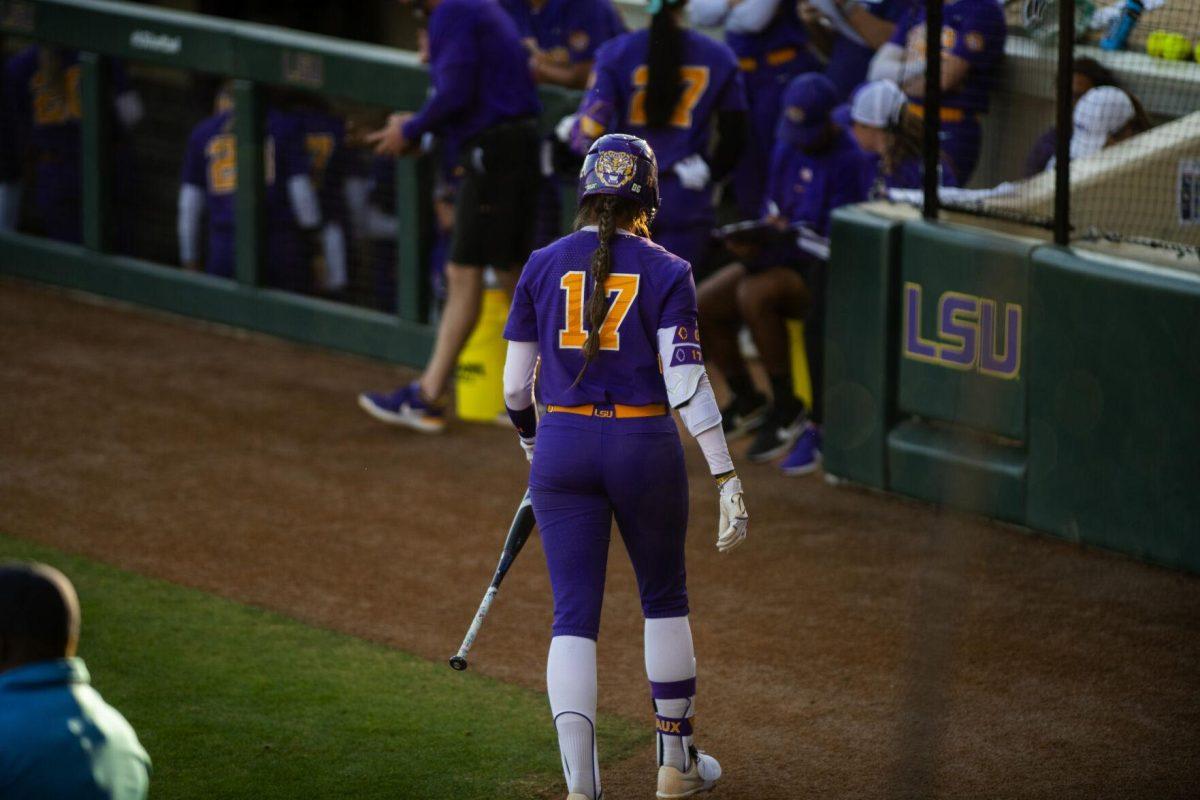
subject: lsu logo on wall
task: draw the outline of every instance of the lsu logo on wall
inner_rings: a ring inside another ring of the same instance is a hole
[[[938,300],[936,330],[932,339],[925,338],[921,331],[922,288],[920,284],[906,281],[903,292],[903,354],[905,358],[963,371],[976,371],[983,375],[1008,380],[1019,379],[1023,308],[1019,305],[952,291],[944,292]]]

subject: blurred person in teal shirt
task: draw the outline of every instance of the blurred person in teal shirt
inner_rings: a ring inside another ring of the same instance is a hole
[[[140,800],[148,794],[150,760],[129,723],[89,685],[90,678],[84,662],[76,656],[81,616],[75,590],[63,573],[41,564],[0,563],[0,798],[38,798],[42,800]]]

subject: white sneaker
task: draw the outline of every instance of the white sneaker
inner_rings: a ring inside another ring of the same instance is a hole
[[[659,768],[657,792],[657,797],[665,799],[688,797],[712,789],[721,775],[720,763],[712,757],[691,747],[692,763],[687,771],[681,771],[673,767],[664,765]]]

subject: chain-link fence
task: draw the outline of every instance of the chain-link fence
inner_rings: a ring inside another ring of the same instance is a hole
[[[1020,0],[999,5],[993,0],[926,1],[919,20],[941,16],[941,34],[936,41],[920,23],[912,28],[905,43],[907,59],[924,73],[902,85],[909,99],[906,113],[916,113],[929,126],[928,108],[937,105],[938,162],[932,159],[929,138],[923,151],[926,164],[941,163],[936,203],[930,181],[923,189],[891,191],[892,198],[923,205],[928,215],[938,208],[1050,230],[1058,243],[1104,242],[1148,246],[1191,267],[1200,264],[1200,67],[1195,62],[1200,46],[1200,3],[1195,0],[1126,0],[1096,4],[1088,0]],[[926,88],[940,85],[940,96]],[[938,55],[923,61],[927,51]]]
[[[239,172],[239,100],[234,81],[199,72],[134,61],[106,58],[102,63],[107,124],[99,147],[112,175],[103,189],[100,213],[104,250],[157,264],[169,265],[232,280],[237,272],[238,184],[248,178]],[[258,90],[260,148],[258,280],[261,285],[387,311],[397,310],[396,161],[375,156],[361,137],[382,124],[388,109],[338,101],[311,92],[263,87]],[[6,228],[70,243],[84,242],[84,151],[81,53],[11,38],[4,43],[2,123],[0,130],[0,201]],[[432,283],[437,285],[437,246],[427,246]],[[429,241],[437,239],[430,220]]]

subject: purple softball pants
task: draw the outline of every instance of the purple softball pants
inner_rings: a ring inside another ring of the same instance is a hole
[[[544,549],[554,597],[553,634],[597,639],[603,599],[611,528],[614,516],[635,572],[645,618],[682,617],[688,613],[684,551],[688,512],[687,480],[681,443],[672,416],[619,419],[551,412],[540,422],[530,480],[531,498]]]

